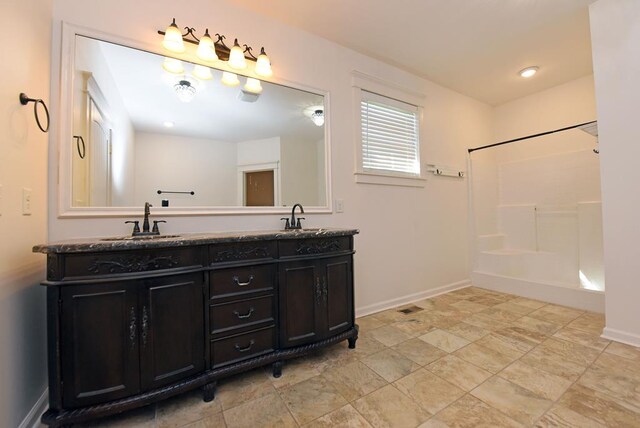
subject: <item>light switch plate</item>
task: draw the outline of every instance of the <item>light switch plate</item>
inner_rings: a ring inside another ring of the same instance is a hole
[[[337,213],[341,213],[344,212],[344,200],[340,199],[336,199],[335,203],[336,211]]]
[[[22,214],[25,215],[31,215],[32,213],[32,190],[28,188],[23,188],[22,191]]]

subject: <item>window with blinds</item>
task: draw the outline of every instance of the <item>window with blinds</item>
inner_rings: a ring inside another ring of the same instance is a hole
[[[420,176],[419,152],[418,107],[362,90],[361,111],[362,166],[363,172],[380,172],[412,176]]]

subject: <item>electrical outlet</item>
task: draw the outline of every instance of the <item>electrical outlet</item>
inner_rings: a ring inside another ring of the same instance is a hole
[[[25,215],[31,215],[32,213],[32,190],[27,188],[23,188],[22,191],[22,214]]]
[[[337,213],[341,213],[344,212],[344,200],[340,199],[336,199],[335,203],[336,211]]]

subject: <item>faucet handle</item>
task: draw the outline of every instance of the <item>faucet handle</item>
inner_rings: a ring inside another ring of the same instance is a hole
[[[285,228],[283,229],[287,230],[291,228],[290,222],[289,218],[285,217],[283,218],[281,218],[281,220],[285,220]]]
[[[302,228],[300,220],[304,220],[307,218],[302,217],[298,217],[297,220],[296,229],[302,229]]]
[[[161,233],[159,231],[158,223],[168,223],[164,220],[154,220],[153,223],[152,233],[157,233],[157,234]]]
[[[133,229],[133,234],[140,233],[139,221],[125,221],[125,224],[130,224],[130,223],[134,224]]]

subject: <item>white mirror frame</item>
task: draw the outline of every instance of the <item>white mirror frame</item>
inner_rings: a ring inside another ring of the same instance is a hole
[[[188,54],[168,54],[162,50],[159,38],[157,45],[133,40],[64,22],[62,24],[60,82],[58,144],[57,148],[58,158],[57,168],[58,176],[57,192],[58,200],[58,218],[114,217],[128,217],[139,214],[141,207],[72,207],[72,155],[71,144],[73,132],[73,96],[75,61],[75,43],[77,35],[112,43],[155,54],[174,57],[185,61],[207,65]],[[229,215],[268,214],[286,214],[290,212],[290,207],[253,207],[232,206],[204,207],[162,207],[162,216]],[[325,118],[325,154],[326,206],[305,206],[305,213],[332,213],[330,119],[330,112]],[[257,78],[263,81],[281,85],[324,96],[325,111],[331,112],[330,103],[330,95],[328,91],[279,78],[266,78],[255,75],[251,72],[240,73],[221,64],[216,64],[222,71],[231,71],[236,74]]]

